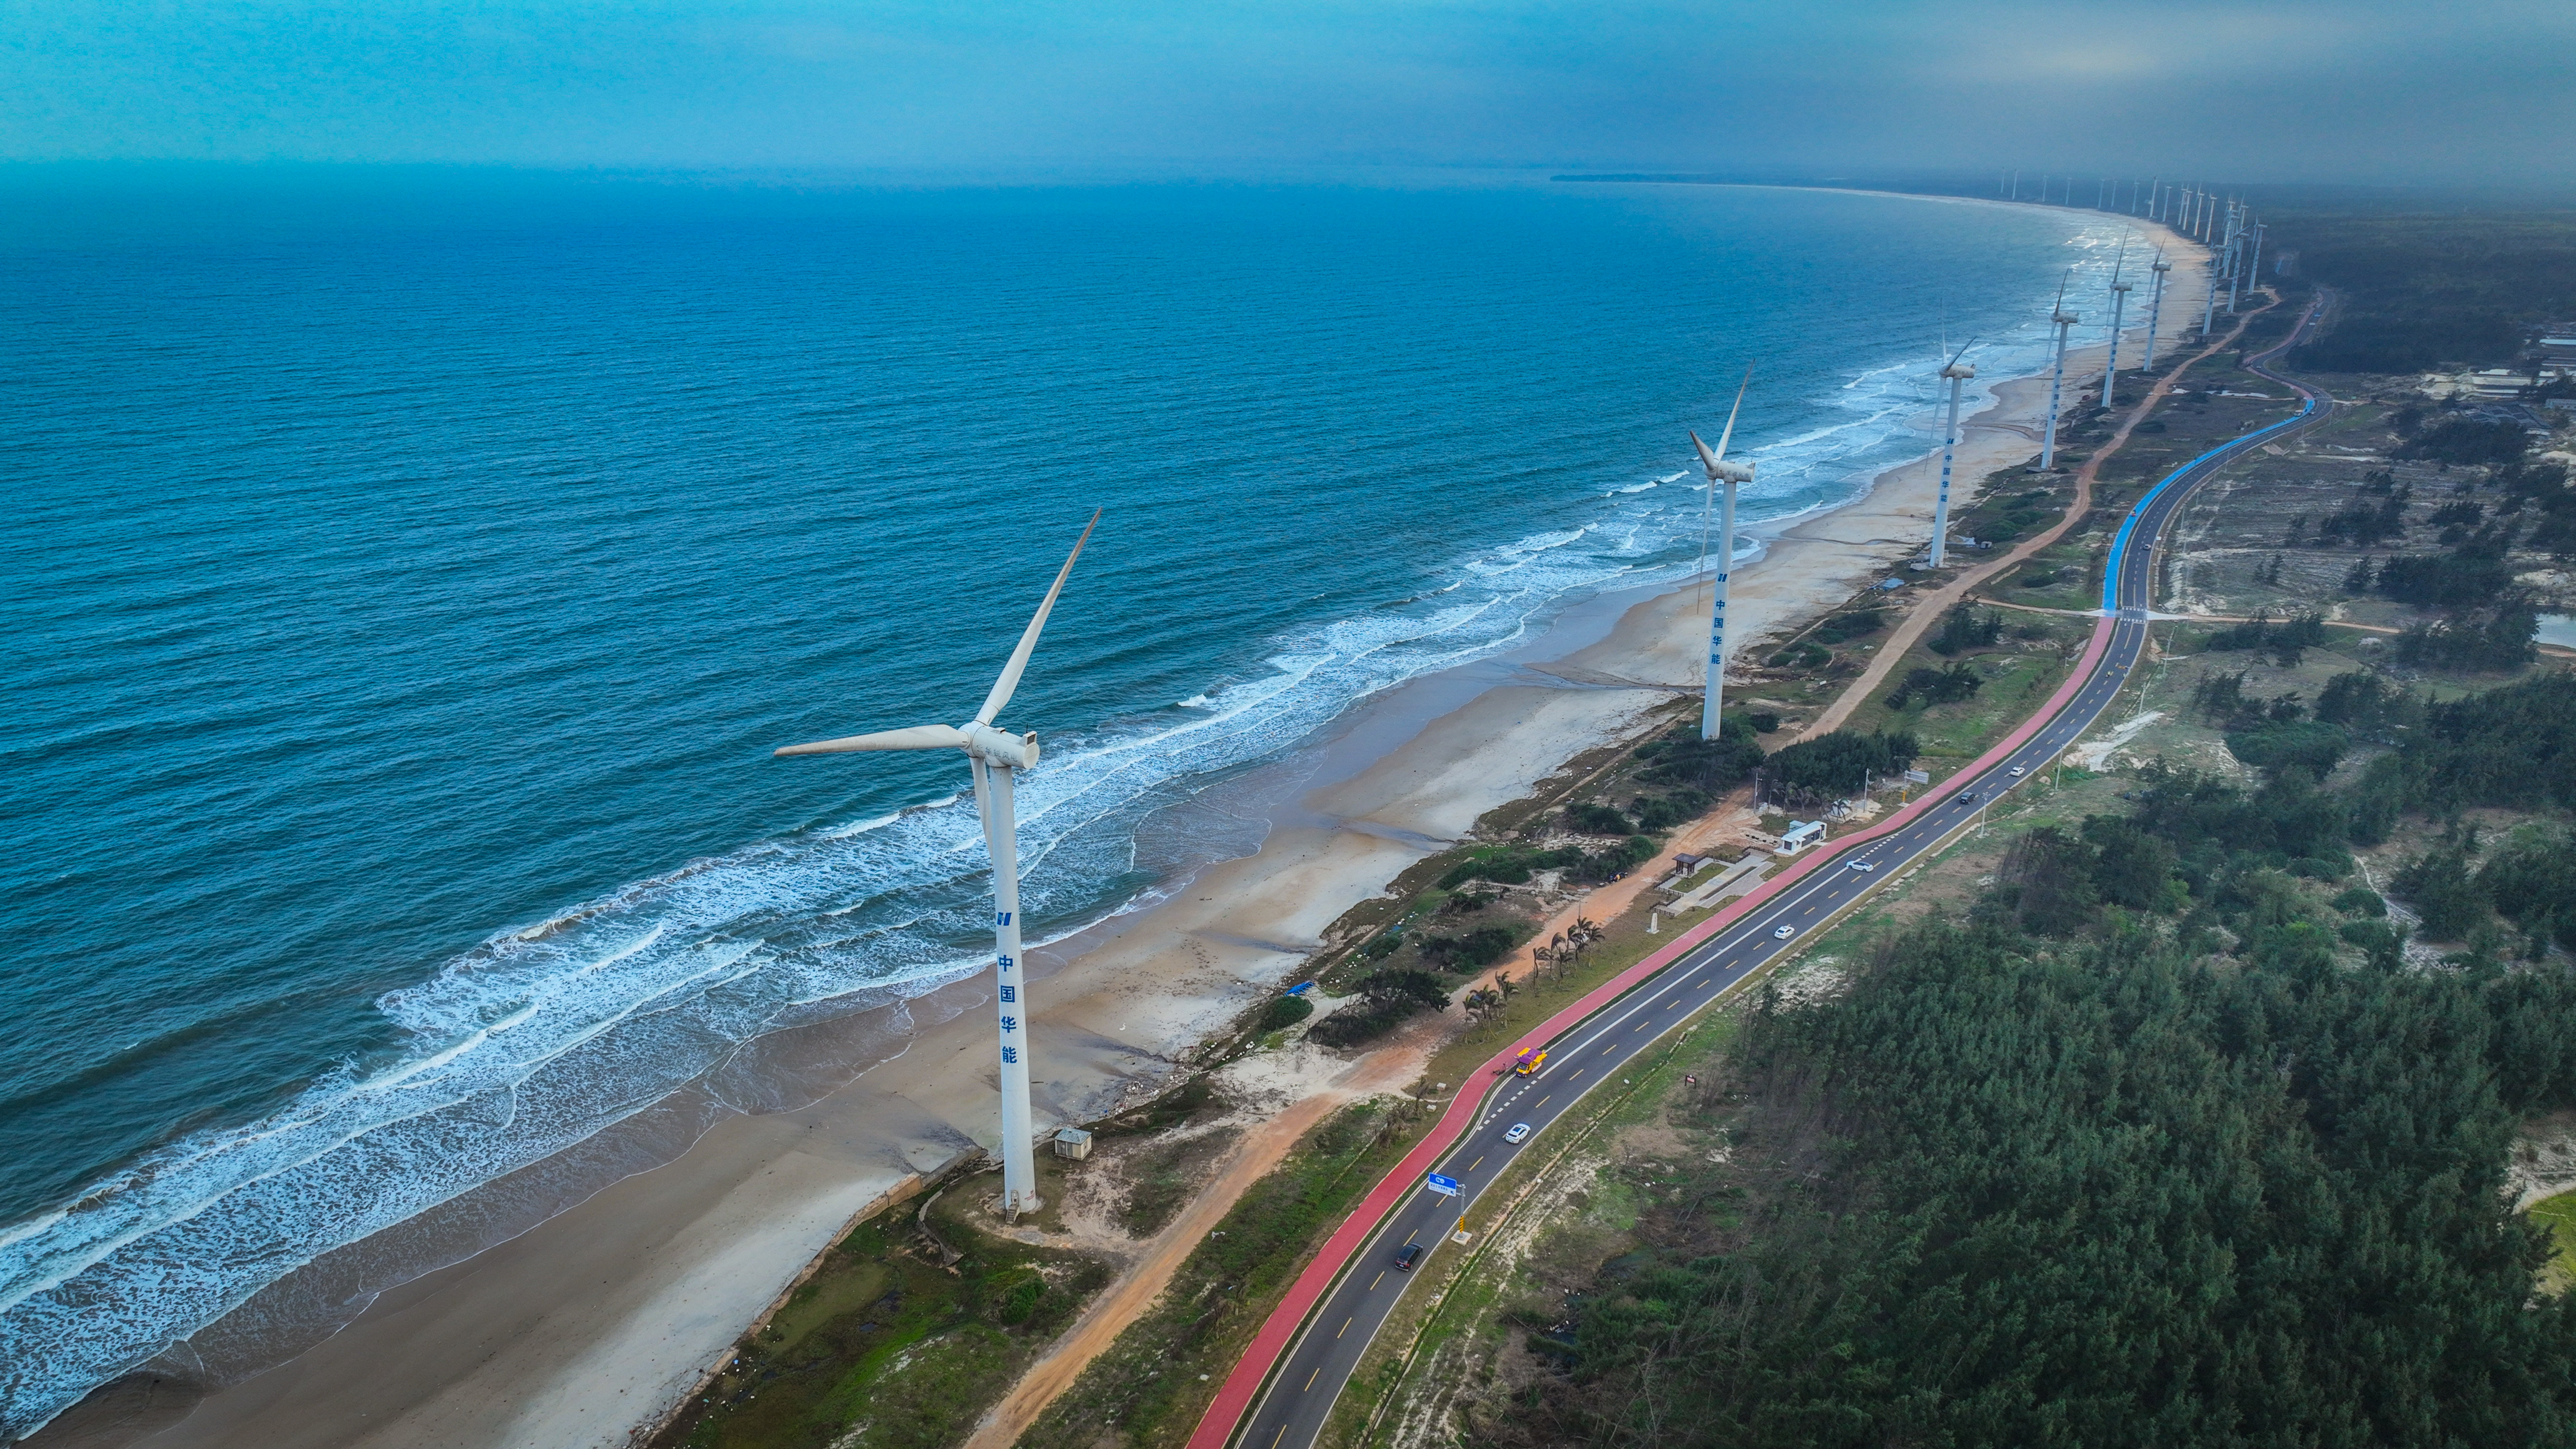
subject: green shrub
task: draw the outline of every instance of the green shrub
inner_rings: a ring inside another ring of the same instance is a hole
[[[2341,726],[2309,721],[2267,722],[2253,728],[2228,733],[2225,737],[2230,752],[2240,761],[2275,774],[2298,770],[2319,781],[2332,772],[2348,748],[2349,738]]]
[[[1283,1030],[1301,1023],[1313,1015],[1315,1007],[1304,995],[1279,997],[1267,1006],[1256,1024],[1256,1031],[1267,1032]]]

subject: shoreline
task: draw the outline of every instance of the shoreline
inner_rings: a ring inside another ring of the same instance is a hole
[[[678,1402],[856,1215],[993,1135],[985,986],[976,978],[761,1041],[758,1065],[794,1081],[808,1105],[764,1112],[693,1089],[575,1149],[587,1166],[632,1162],[606,1186],[567,1203],[548,1198],[546,1163],[297,1271],[145,1370],[96,1393],[31,1441],[169,1445],[624,1444]],[[1201,864],[1160,884],[1151,900],[1031,954],[1031,977],[1045,1025],[1037,1108],[1049,1122],[1094,1120],[1161,1089],[1211,1035],[1291,978],[1342,913],[1588,751],[1624,738],[1673,694],[1697,691],[1706,606],[1697,582],[1606,592],[1568,604],[1535,639],[1490,658],[1413,679],[1360,702],[1306,743],[1157,817],[1150,830],[1180,840],[1199,822],[1267,821],[1252,853]],[[1731,605],[1741,652],[1839,602],[1921,546],[1940,463],[1931,452],[1881,472],[1850,502],[1794,517],[1738,568]],[[1966,422],[1954,506],[1971,504],[1989,474],[2030,456],[2046,374],[1996,382],[1994,403]],[[320,1340],[263,1371],[257,1346],[299,1311]],[[2176,276],[2192,296],[2206,255],[2177,237]],[[439,1256],[441,1242],[474,1244],[460,1261],[415,1274],[400,1265]],[[2100,368],[2100,346],[2068,352],[2070,375]]]

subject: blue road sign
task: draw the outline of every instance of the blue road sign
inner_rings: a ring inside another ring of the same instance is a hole
[[[1455,1179],[1436,1173],[1427,1176],[1427,1186],[1430,1191],[1443,1195],[1458,1195],[1462,1189]]]

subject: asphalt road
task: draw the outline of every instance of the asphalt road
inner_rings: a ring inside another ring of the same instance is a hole
[[[1234,1442],[1242,1449],[1309,1449],[1363,1352],[1412,1281],[1436,1272],[1440,1251],[1468,1207],[1523,1152],[1543,1144],[1548,1126],[1593,1087],[1612,1081],[1668,1033],[1776,956],[1796,948],[1808,933],[1970,822],[1987,804],[2055,759],[2098,721],[2143,656],[2156,563],[2165,526],[2196,485],[2244,452],[2325,418],[2332,404],[2259,366],[2302,338],[2316,319],[2313,307],[2280,347],[2248,362],[2250,370],[2298,391],[2310,401],[2300,415],[2217,448],[2173,473],[2135,507],[2114,539],[2113,566],[2106,571],[2105,610],[2114,614],[2111,640],[2086,683],[2050,722],[2010,754],[1941,785],[1941,800],[1899,832],[1845,850],[1642,986],[1550,1043],[1543,1070],[1531,1076],[1505,1075],[1493,1088],[1476,1124],[1436,1170],[1462,1185],[1456,1198],[1418,1190],[1393,1212],[1295,1341]],[[1419,1242],[1428,1250],[1411,1273],[1393,1265],[1400,1248]],[[1504,1139],[1516,1123],[1533,1129],[1517,1145]]]

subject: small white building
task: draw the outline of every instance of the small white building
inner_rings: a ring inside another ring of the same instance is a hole
[[[1780,844],[1772,850],[1775,855],[1786,858],[1799,853],[1824,839],[1826,828],[1822,822],[1793,822],[1780,835]]]
[[[1092,1145],[1092,1134],[1079,1128],[1062,1127],[1053,1134],[1053,1149],[1059,1157],[1084,1161],[1089,1156]]]

